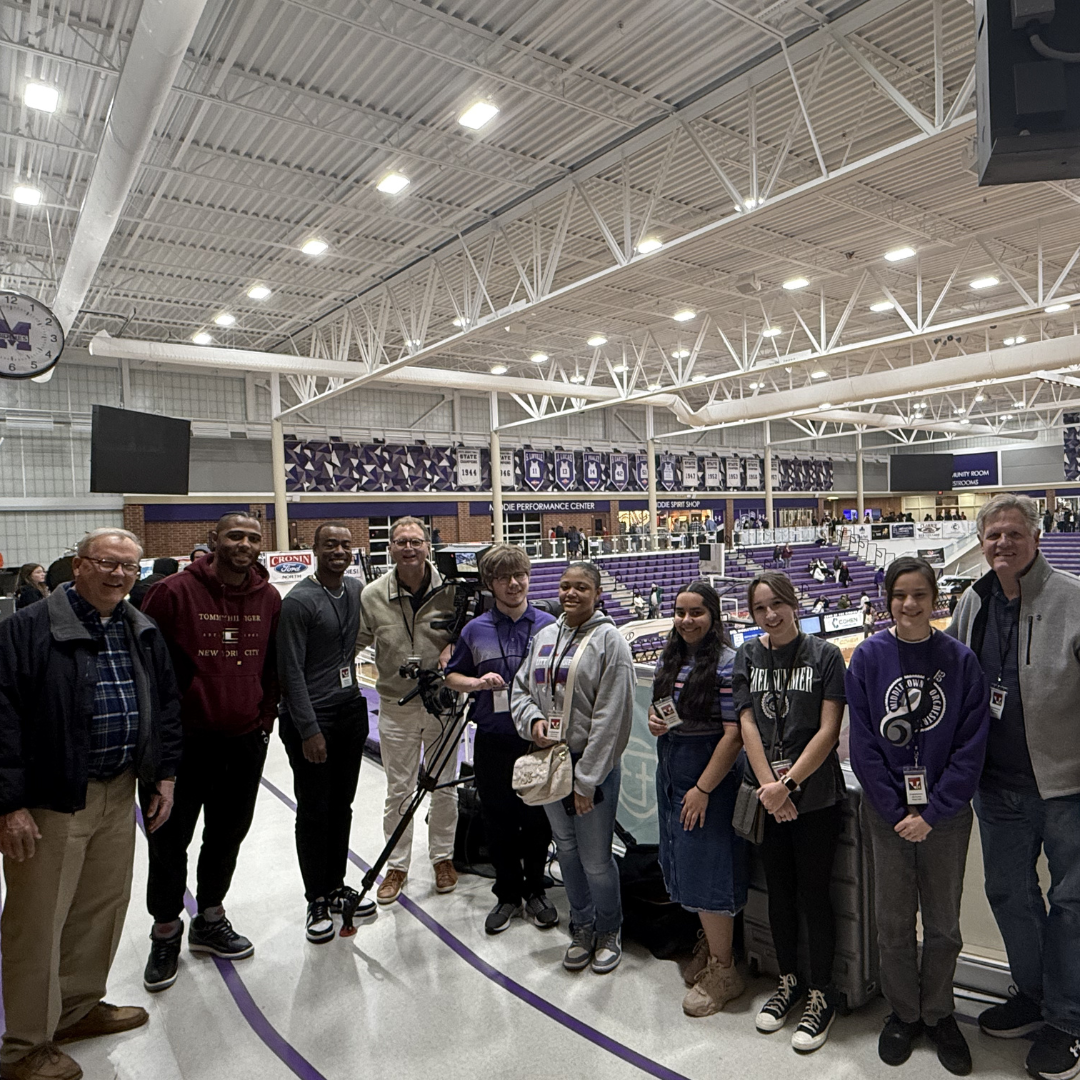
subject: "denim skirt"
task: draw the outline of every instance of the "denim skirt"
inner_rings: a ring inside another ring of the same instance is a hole
[[[710,794],[704,823],[687,832],[680,821],[682,798],[704,771],[720,739],[720,734],[681,734],[670,731],[657,740],[658,763],[656,781],[659,828],[659,860],[670,899],[692,911],[735,915],[746,905],[748,880],[746,843],[733,832],[732,819],[740,779],[738,769],[733,769]]]

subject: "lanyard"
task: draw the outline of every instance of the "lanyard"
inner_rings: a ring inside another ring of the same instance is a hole
[[[398,602],[403,624],[409,637],[410,645],[415,649],[414,630],[418,607],[413,607],[412,599],[415,594],[409,592],[410,600],[409,605],[413,610],[413,621],[412,625],[409,624],[402,601],[402,584],[399,577],[398,582],[399,589],[397,596]],[[430,579],[426,570],[424,578],[428,580],[430,593]],[[421,599],[421,605],[426,599],[428,594],[424,593]],[[424,582],[422,581],[419,588],[423,588]]]
[[[995,596],[994,600],[995,606],[994,617],[999,647],[999,666],[997,676],[996,685],[1003,686],[1004,665],[1008,657],[1012,644],[1013,636],[1019,620],[1009,619],[1008,632],[1005,636],[1004,647],[1001,647],[1002,631],[1000,614],[1002,606]]]
[[[499,629],[499,622],[493,619],[494,627],[497,641],[503,661],[509,668],[510,660],[507,655]],[[518,661],[518,667],[524,657],[525,653],[511,653]],[[510,634],[512,634],[515,622],[511,621],[511,627]],[[527,616],[523,615],[522,620]],[[508,643],[510,636],[508,634]]]
[[[904,696],[906,712],[910,719],[914,712],[911,702],[910,691],[903,665],[899,634],[893,634],[896,643],[898,664]],[[915,766],[919,767],[921,737],[921,726],[917,728],[913,720],[911,724]],[[922,686],[926,687],[931,681],[927,676],[921,675]],[[931,642],[933,638],[934,631],[931,627]]]
[[[340,656],[344,660],[347,654],[347,645],[346,624],[343,620],[334,601],[340,599],[344,599],[346,610],[346,620],[348,616],[349,601],[344,577],[343,579],[341,596],[337,597],[313,574],[313,579],[317,581],[330,601],[330,606],[334,613],[339,632]]]
[[[783,758],[784,740],[784,727],[786,723],[788,696],[791,681],[800,656],[802,646],[803,636],[800,630],[797,637],[792,662],[788,667],[782,693],[783,697],[778,700],[778,693],[776,687],[776,676],[773,661],[773,644],[770,636],[768,648],[768,678],[769,690],[773,697],[776,713],[774,739],[774,746],[779,757]]]
[[[581,626],[572,627],[573,632],[561,654],[558,654],[558,649],[561,638],[561,628],[557,633],[557,638],[547,668],[547,677],[552,711],[554,711],[557,674],[577,638]],[[564,710],[568,704],[572,707],[572,702],[568,703],[564,700]]]

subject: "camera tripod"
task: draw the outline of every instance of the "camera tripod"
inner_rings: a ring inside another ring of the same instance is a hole
[[[397,702],[404,706],[419,694],[428,713],[442,721],[442,731],[429,757],[425,751],[424,761],[420,764],[416,789],[405,808],[396,827],[377,858],[362,879],[360,892],[354,896],[354,902],[343,904],[341,937],[355,936],[356,928],[353,922],[356,910],[377,881],[378,875],[412,821],[426,796],[435,791],[468,782],[472,777],[459,777],[444,781],[439,778],[456,756],[458,744],[468,721],[470,699],[457,694],[445,687],[436,685],[442,678],[440,671],[419,668],[416,675],[418,686]]]

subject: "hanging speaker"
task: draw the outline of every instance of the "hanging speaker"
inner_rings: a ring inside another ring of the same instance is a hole
[[[980,186],[1080,178],[1080,5],[1074,0],[975,0],[976,26],[977,118],[978,173]]]

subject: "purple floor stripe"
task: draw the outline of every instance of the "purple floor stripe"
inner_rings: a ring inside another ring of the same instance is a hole
[[[232,962],[216,957],[212,957],[217,969],[239,1010],[250,1027],[265,1045],[301,1080],[326,1080],[325,1076],[293,1047],[273,1026],[256,1003]],[[194,917],[197,913],[196,901],[189,890],[185,890],[184,903],[189,916]],[[140,808],[136,807],[136,813],[139,826],[146,833]]]
[[[569,1030],[652,1076],[665,1080],[689,1080],[685,1076],[637,1052],[567,1013],[499,971],[483,959],[402,892],[397,901],[454,952],[485,977]],[[263,776],[262,784],[295,813],[295,802]],[[350,849],[349,860],[366,873],[371,867]]]

